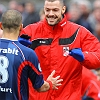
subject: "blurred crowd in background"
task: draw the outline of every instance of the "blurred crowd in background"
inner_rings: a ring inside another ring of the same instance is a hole
[[[1,18],[2,13],[8,9],[11,9],[18,10],[20,13],[21,11],[23,23],[24,27],[29,24],[37,22],[40,20],[39,13],[36,11],[34,3],[32,1],[22,2],[21,1],[19,2],[13,0],[9,2],[7,7],[6,7],[2,4],[0,4],[0,20]]]
[[[70,0],[69,4],[65,6],[67,7],[66,11],[65,15],[66,15],[68,20],[81,25],[88,29],[91,33],[92,34],[94,34],[100,41],[100,0],[94,0],[94,2],[90,2],[90,0]],[[8,1],[8,5],[7,7],[2,4],[0,4],[0,20],[1,22],[1,17],[2,13],[6,11],[8,9],[14,9],[19,11],[19,13],[20,11],[22,15],[23,27],[24,27],[30,24],[35,23],[39,21],[44,19],[44,12],[42,7],[38,12],[36,8],[37,5],[33,4],[35,3],[31,1],[21,2],[22,1],[18,2],[13,0],[9,2]],[[88,80],[93,78],[90,77],[95,77],[94,79],[98,79],[95,81],[99,81],[99,86],[97,87],[99,92],[98,96],[100,97],[100,67],[99,69],[93,70],[91,70],[90,75],[90,76],[88,74],[88,78],[87,80],[90,81]],[[83,94],[84,96],[87,92],[88,91],[84,88],[82,91],[84,90]],[[83,74],[87,75],[88,73],[89,72],[85,70],[85,72],[83,69]],[[91,82],[93,83],[94,85],[95,83],[94,84],[92,80]],[[89,83],[87,81],[85,82]],[[93,74],[93,76],[91,75]],[[84,77],[83,80],[84,81]],[[85,79],[86,81],[86,77]],[[92,74],[91,73],[92,71]]]

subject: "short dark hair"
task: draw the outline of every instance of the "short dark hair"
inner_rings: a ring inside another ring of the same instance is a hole
[[[56,1],[60,1],[64,6],[64,3],[65,5],[64,0],[44,0],[47,1],[52,2]]]
[[[22,22],[22,16],[20,12],[16,10],[8,10],[2,14],[2,20],[1,18],[3,28],[13,29],[17,29],[20,25]]]

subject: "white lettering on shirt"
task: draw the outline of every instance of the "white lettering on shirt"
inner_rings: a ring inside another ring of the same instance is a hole
[[[14,49],[9,48],[5,49],[0,48],[0,53],[5,53],[18,55],[18,53],[19,51],[14,48]]]
[[[10,88],[5,88],[4,86],[4,88],[0,86],[0,92],[8,92],[12,93],[12,89]]]

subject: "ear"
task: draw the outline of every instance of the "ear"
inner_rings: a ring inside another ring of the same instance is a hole
[[[66,10],[66,6],[63,6],[62,10],[62,14],[64,14]]]
[[[0,22],[0,27],[2,30],[2,22]]]
[[[21,24],[20,27],[20,32],[23,28],[23,24]]]

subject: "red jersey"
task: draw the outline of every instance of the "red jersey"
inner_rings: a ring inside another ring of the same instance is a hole
[[[51,90],[47,92],[41,93],[37,93],[37,97],[39,97],[34,99],[35,100],[81,100],[81,93],[82,75],[82,65],[86,66],[88,68],[98,68],[100,65],[100,48],[99,50],[100,46],[99,42],[96,37],[93,36],[88,30],[81,26],[68,21],[67,20],[66,15],[61,22],[54,26],[49,26],[46,20],[33,24],[31,24],[24,28],[21,34],[27,34],[32,37],[31,38],[32,44],[31,48],[34,49],[39,59],[41,67],[44,77],[45,80],[53,70],[57,71],[55,76],[60,75],[61,77],[64,81],[62,82],[62,86],[60,86],[58,90]],[[81,48],[84,54],[85,60],[81,63],[72,57],[68,55],[68,51],[74,48]]]
[[[84,67],[83,66],[82,75],[82,96],[85,96],[83,95],[91,97],[95,100],[100,100],[100,81],[97,80],[97,76],[91,71],[88,69]]]

